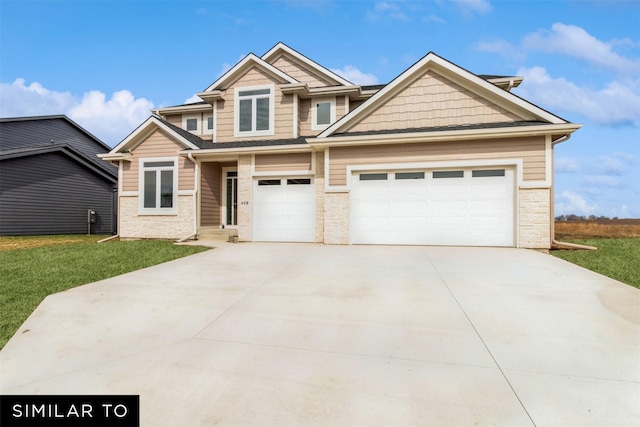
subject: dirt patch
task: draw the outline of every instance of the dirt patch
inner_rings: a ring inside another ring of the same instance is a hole
[[[51,236],[0,236],[0,251],[6,251],[51,246],[85,243],[94,243],[106,237],[102,235],[93,235],[89,236],[83,235],[55,235]]]
[[[622,219],[618,220],[590,221],[555,221],[555,237],[557,240],[564,239],[578,239],[601,238],[631,238],[640,237],[640,219]]]

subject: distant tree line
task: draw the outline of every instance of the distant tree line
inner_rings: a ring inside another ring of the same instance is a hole
[[[572,214],[567,215],[562,215],[555,217],[555,221],[600,221],[613,220],[617,220],[620,218],[616,217],[610,218],[604,215],[600,216],[592,215],[588,216],[584,216]]]

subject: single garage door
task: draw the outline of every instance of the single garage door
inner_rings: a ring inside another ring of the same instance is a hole
[[[350,230],[351,242],[355,244],[445,245],[478,246],[514,246],[514,181],[512,168],[455,168],[444,170],[357,172],[352,176]]]
[[[253,224],[253,241],[304,242],[315,242],[315,190],[312,178],[266,178],[254,180],[254,206],[252,218]]]

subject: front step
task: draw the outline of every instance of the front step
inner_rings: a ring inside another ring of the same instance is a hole
[[[222,241],[237,241],[238,231],[237,229],[233,229],[227,228],[222,229],[218,226],[207,226],[201,227],[198,231],[198,239],[202,239]]]

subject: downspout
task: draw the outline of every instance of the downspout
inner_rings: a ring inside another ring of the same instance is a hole
[[[590,246],[558,241],[555,238],[555,222],[554,215],[553,211],[551,215],[550,228],[550,233],[552,237],[551,244],[552,249],[558,249],[581,250],[597,250],[597,247]],[[567,134],[555,141],[552,141],[552,149],[557,144],[565,142],[570,139],[571,135]],[[553,187],[552,188],[552,201],[554,200]],[[553,208],[554,203],[550,204]]]
[[[198,236],[198,192],[199,194],[198,187],[198,172],[199,174],[198,162],[194,158],[190,151],[187,155],[187,158],[193,162],[195,169],[193,173],[193,187],[195,192],[193,194],[193,216],[194,214],[193,223],[193,232],[192,236]]]

